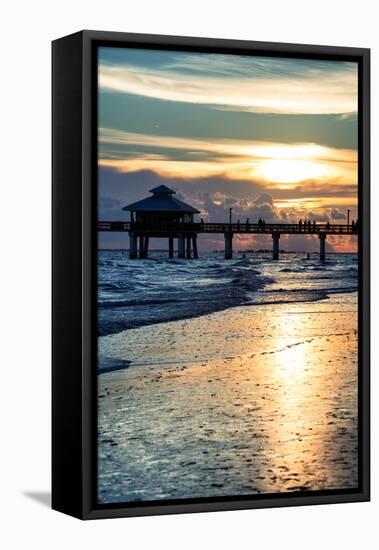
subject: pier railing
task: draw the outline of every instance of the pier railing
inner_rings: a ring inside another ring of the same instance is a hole
[[[313,223],[284,224],[272,223],[214,223],[177,223],[135,222],[107,221],[98,221],[98,231],[111,232],[128,232],[162,234],[172,233],[221,233],[244,234],[271,234],[275,233],[284,234],[315,234],[342,235],[357,234],[359,228],[355,225],[347,224]]]

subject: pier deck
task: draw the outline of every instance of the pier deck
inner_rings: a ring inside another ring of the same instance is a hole
[[[169,249],[170,257],[173,257],[173,239],[178,238],[178,256],[191,258],[191,242],[194,257],[197,257],[197,234],[224,234],[225,240],[225,258],[229,260],[232,256],[232,239],[235,234],[271,234],[273,241],[273,259],[277,260],[279,256],[279,239],[282,234],[305,235],[318,235],[320,242],[320,260],[325,261],[325,243],[327,235],[356,235],[358,231],[358,226],[349,224],[311,223],[292,224],[282,223],[207,223],[203,222],[195,223],[170,223],[140,222],[106,221],[98,221],[97,228],[99,232],[128,232],[130,237],[130,257],[135,259],[138,255],[137,246],[137,239],[140,239],[139,258],[147,258],[149,238],[160,237],[169,238]]]

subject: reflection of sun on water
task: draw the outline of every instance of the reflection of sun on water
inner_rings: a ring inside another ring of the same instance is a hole
[[[306,485],[308,479],[307,472],[310,463],[318,453],[322,438],[313,436],[319,431],[319,422],[321,417],[325,415],[322,402],[316,397],[323,392],[316,370],[321,367],[317,363],[317,359],[309,356],[311,339],[303,335],[312,333],[312,325],[307,326],[307,316],[294,314],[281,316],[277,326],[278,341],[274,369],[276,379],[273,383],[277,388],[275,395],[275,406],[279,418],[272,426],[269,454],[276,457],[276,462],[283,465],[287,481],[280,486],[280,490]],[[276,475],[280,476],[282,472],[278,471]]]
[[[287,347],[278,354],[278,362],[282,367],[280,376],[284,378],[282,382],[289,386],[297,385],[302,382],[305,376],[305,356],[304,358],[305,353],[304,344],[298,344],[295,342],[291,343],[292,339],[282,340],[279,345],[283,343],[283,348],[285,344]]]
[[[306,361],[305,352],[305,347],[302,340],[296,334],[304,334],[304,319],[299,315],[293,314],[291,315],[284,315],[280,317],[277,327],[281,332],[278,336],[278,342],[277,347],[281,350],[277,355],[277,360],[279,364],[279,373],[282,383],[287,384],[293,384],[302,381],[305,375],[305,365]],[[299,326],[301,322],[301,327]]]

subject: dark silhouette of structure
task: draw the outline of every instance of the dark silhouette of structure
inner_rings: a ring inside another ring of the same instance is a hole
[[[198,257],[197,244],[197,231],[193,229],[194,214],[199,214],[198,210],[174,197],[176,192],[163,184],[149,191],[154,195],[126,206],[122,209],[131,212],[131,220],[129,229],[130,243],[130,258],[148,258],[149,239],[153,237],[167,237],[169,242],[169,257],[174,258],[174,239],[178,238],[178,258],[185,258]]]
[[[320,243],[320,260],[325,262],[326,254],[326,235],[349,235],[358,233],[358,220],[351,224],[330,224],[330,222],[318,224],[300,220],[296,224],[267,223],[261,219],[256,223],[251,223],[248,218],[245,224],[235,223],[206,223],[202,218],[200,222],[194,221],[194,215],[199,213],[198,210],[174,197],[175,192],[163,185],[151,190],[152,196],[124,207],[123,210],[131,211],[131,222],[113,221],[98,221],[98,231],[113,232],[128,232],[130,239],[129,258],[147,258],[148,254],[149,239],[154,237],[168,238],[169,246],[169,257],[174,258],[174,239],[178,239],[178,258],[198,258],[197,239],[197,234],[224,234],[225,244],[225,258],[230,260],[233,256],[233,235],[238,234],[271,234],[273,241],[273,260],[279,260],[279,242],[281,234],[303,234],[318,235]]]

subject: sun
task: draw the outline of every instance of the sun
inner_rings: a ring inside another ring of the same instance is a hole
[[[265,159],[260,162],[257,168],[256,173],[261,177],[268,181],[275,183],[291,184],[306,180],[320,178],[326,175],[326,167],[321,164],[312,161],[292,159]]]
[[[328,163],[330,153],[325,147],[311,143],[305,144],[271,144],[259,145],[252,148],[251,153],[255,160],[255,167],[254,174],[259,177],[269,182],[284,185],[297,183],[306,180],[316,180],[327,176],[330,171],[330,167]]]

